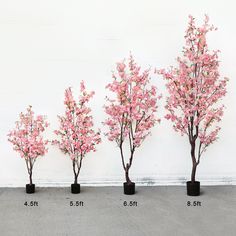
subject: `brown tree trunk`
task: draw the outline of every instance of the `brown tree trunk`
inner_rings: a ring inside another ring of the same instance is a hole
[[[30,162],[29,173],[30,185],[34,184],[32,182],[32,174],[33,166],[32,159],[30,159]]]
[[[31,185],[33,184],[32,179],[32,168],[30,171],[29,177],[30,181],[30,185]]]
[[[195,182],[195,178],[196,174],[197,164],[195,163],[193,163],[191,177],[191,182]]]
[[[195,182],[195,178],[196,174],[197,164],[195,156],[195,142],[194,140],[191,144],[191,151],[192,165],[191,180],[191,182]]]
[[[78,176],[75,176],[74,184],[77,184],[78,182]]]
[[[76,159],[77,160],[73,160],[73,165],[74,179],[74,184],[77,184],[78,182],[78,178],[80,171],[82,165],[83,155],[80,155],[80,160],[78,165],[78,160]]]
[[[126,167],[125,174],[126,181],[129,185],[131,182],[131,181],[129,177],[129,168]]]
[[[76,164],[74,159],[72,163],[73,163],[74,180],[74,184],[77,184],[78,177],[76,171]]]

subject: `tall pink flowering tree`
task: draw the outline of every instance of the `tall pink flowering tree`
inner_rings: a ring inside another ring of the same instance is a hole
[[[157,104],[157,99],[161,97],[156,95],[156,86],[149,86],[150,78],[150,70],[148,69],[141,72],[141,67],[137,65],[132,56],[130,56],[127,63],[124,61],[117,63],[116,71],[112,76],[114,80],[105,87],[114,94],[114,98],[106,98],[108,103],[105,107],[105,111],[108,116],[104,123],[108,128],[109,130],[106,134],[110,141],[115,141],[119,148],[122,161],[122,165],[125,172],[125,177],[128,184],[132,183],[129,177],[129,171],[132,164],[135,151],[142,143],[149,134],[151,129],[159,119],[156,118]],[[125,159],[124,150],[124,144],[127,139],[128,142],[130,153],[126,161]]]
[[[26,113],[20,113],[19,117],[19,121],[16,121],[16,126],[8,135],[8,139],[12,144],[15,151],[19,152],[20,156],[25,159],[27,170],[29,175],[30,185],[32,185],[32,177],[34,164],[36,160],[39,156],[43,156],[47,151],[46,147],[49,141],[43,138],[42,134],[45,130],[48,125],[44,116],[40,115],[35,117],[34,113],[32,110],[32,106],[29,106]]]
[[[216,30],[215,26],[209,25],[209,16],[205,16],[204,24],[200,27],[196,27],[195,20],[192,16],[189,16],[189,21],[185,36],[186,43],[183,49],[183,56],[177,58],[178,66],[177,68],[170,67],[170,70],[160,70],[159,73],[162,74],[167,81],[167,89],[169,93],[166,106],[167,112],[166,118],[172,121],[175,131],[179,132],[183,135],[187,135],[191,148],[192,170],[191,177],[191,181],[195,182],[196,169],[200,162],[202,154],[210,144],[217,140],[220,128],[218,124],[223,115],[224,105],[217,105],[217,102],[225,96],[226,92],[226,86],[228,79],[226,78],[220,79],[219,68],[218,50],[213,51],[209,50],[206,38],[207,34],[211,31]]]
[[[53,132],[58,136],[58,140],[54,140],[52,144],[58,145],[58,146],[62,152],[69,155],[72,161],[74,176],[74,183],[77,184],[78,175],[79,175],[82,164],[83,159],[88,152],[92,151],[96,151],[95,145],[101,143],[100,132],[101,131],[95,132],[93,128],[93,118],[91,114],[91,109],[86,105],[95,93],[93,92],[88,93],[85,89],[84,83],[82,80],[80,88],[80,94],[78,102],[76,102],[73,96],[71,88],[65,89],[65,102],[64,100],[65,108],[65,112],[64,116],[58,116],[60,123],[60,129]]]

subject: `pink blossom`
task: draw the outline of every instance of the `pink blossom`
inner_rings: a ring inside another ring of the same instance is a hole
[[[209,19],[206,15],[203,26],[199,27],[196,27],[194,18],[190,15],[189,22],[185,37],[186,43],[183,49],[183,57],[177,57],[178,67],[176,68],[172,67],[168,70],[163,69],[156,72],[162,75],[167,82],[166,86],[169,93],[166,106],[167,114],[165,117],[173,122],[173,127],[176,131],[187,135],[192,149],[191,154],[194,169],[199,163],[202,152],[206,150],[207,147],[217,139],[217,136],[220,129],[215,124],[220,121],[223,114],[223,110],[224,106],[217,106],[217,102],[221,100],[226,95],[226,86],[228,79],[226,78],[221,79],[219,73],[219,68],[218,51],[209,51],[206,39],[207,34],[211,31],[216,30],[216,27],[208,25]],[[192,181],[195,181],[195,175],[192,173]]]
[[[16,121],[16,128],[9,132],[8,137],[8,141],[13,144],[13,149],[19,153],[21,157],[25,159],[30,180],[30,184],[32,184],[32,175],[33,167],[37,157],[42,156],[47,152],[47,148],[48,140],[44,140],[42,134],[45,130],[48,125],[44,116],[38,115],[35,119],[34,113],[32,110],[32,106],[29,106],[26,113],[20,113],[19,117],[19,121]]]
[[[124,71],[126,67],[126,65],[122,62],[118,63],[117,64],[117,71],[120,72],[124,72]]]
[[[46,145],[48,141],[43,139],[41,134],[44,130],[46,126],[46,124],[48,124],[43,116],[37,116],[35,120],[34,115],[34,113],[31,106],[29,106],[28,110],[27,108],[27,113],[20,113],[20,120],[16,122],[16,128],[9,133],[8,135],[8,139],[13,145],[13,149],[19,152],[21,156],[25,158],[25,159],[29,159],[30,158],[35,159],[39,156],[42,156],[47,152]]]
[[[105,111],[108,116],[104,123],[108,128],[107,136],[109,141],[115,141],[121,150],[122,164],[125,172],[128,172],[132,162],[135,149],[139,147],[146,137],[150,134],[150,130],[156,123],[160,121],[156,116],[157,106],[157,101],[161,97],[157,96],[156,89],[153,85],[149,86],[150,80],[149,73],[150,75],[150,70],[141,71],[141,67],[137,65],[132,56],[131,55],[127,63],[124,61],[117,63],[117,72],[112,74],[113,81],[105,87],[112,92],[114,96],[113,98],[107,98],[107,105],[105,105]],[[123,152],[123,143],[127,140],[130,146],[130,155],[129,162],[125,163]],[[127,182],[130,181],[126,175]]]
[[[55,130],[54,132],[58,137],[58,139],[53,141],[52,144],[57,145],[62,152],[69,155],[71,159],[73,164],[73,168],[75,176],[75,183],[77,183],[77,179],[81,168],[82,160],[86,154],[92,151],[96,151],[95,146],[101,142],[100,131],[95,132],[93,128],[93,118],[91,114],[91,109],[87,105],[87,104],[94,94],[94,92],[87,93],[83,80],[80,85],[80,95],[78,101],[74,99],[71,88],[65,89],[65,102],[64,100],[65,108],[65,112],[64,116],[58,116],[60,123],[59,130]]]

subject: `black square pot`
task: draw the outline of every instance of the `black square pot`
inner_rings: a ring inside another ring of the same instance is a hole
[[[80,193],[80,184],[71,184],[71,193],[76,194]]]
[[[135,183],[132,182],[130,183],[125,182],[124,184],[123,182],[124,194],[128,195],[132,195],[135,194]]]
[[[198,181],[193,182],[189,181],[187,181],[187,195],[190,196],[199,196],[200,194],[200,182]]]
[[[26,193],[29,194],[35,193],[35,184],[26,184]]]

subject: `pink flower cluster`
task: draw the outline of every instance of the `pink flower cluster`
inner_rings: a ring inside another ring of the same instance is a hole
[[[156,90],[156,86],[149,86],[150,78],[149,79],[150,69],[140,72],[141,68],[137,65],[132,56],[131,55],[127,63],[124,61],[117,63],[117,72],[113,74],[113,81],[105,87],[115,95],[113,99],[107,98],[108,105],[105,106],[105,111],[108,116],[104,123],[109,128],[109,132],[105,133],[110,141],[116,141],[119,146],[127,136],[131,139],[134,147],[139,147],[144,139],[149,134],[151,129],[159,119],[156,118],[155,114],[157,110],[157,100],[162,96],[157,96]]]
[[[48,123],[45,118],[41,115],[39,115],[35,117],[31,106],[29,106],[26,113],[20,113],[20,120],[16,121],[16,125],[15,129],[11,131],[8,135],[8,139],[13,145],[13,149],[18,152],[19,152],[21,157],[27,159],[25,160],[31,159],[35,159],[39,156],[43,156],[47,151],[46,147],[48,143],[48,140],[44,140],[42,134],[45,130],[46,127],[48,127]]]
[[[226,93],[227,78],[220,79],[219,70],[219,64],[218,55],[219,51],[209,51],[206,39],[207,33],[217,29],[213,26],[209,24],[209,16],[205,16],[204,24],[200,27],[196,27],[194,18],[189,15],[189,22],[185,37],[186,43],[185,47],[183,49],[183,58],[177,58],[178,68],[171,67],[170,70],[159,70],[158,73],[162,74],[167,81],[167,89],[169,93],[166,108],[168,112],[166,118],[171,120],[174,124],[174,129],[182,134],[186,134],[193,139],[200,138],[200,152],[205,150],[208,145],[214,142],[217,138],[218,133],[220,129],[218,126],[214,127],[213,125],[221,120],[224,106],[216,106],[216,104]]]
[[[100,131],[96,132],[93,129],[93,122],[92,115],[90,115],[91,109],[88,107],[86,105],[94,94],[94,92],[88,93],[85,89],[84,83],[82,80],[80,91],[80,95],[78,103],[74,99],[71,88],[65,89],[65,99],[64,103],[66,108],[64,116],[58,116],[60,121],[60,126],[59,130],[54,131],[57,136],[59,136],[59,139],[52,141],[52,144],[59,146],[60,150],[69,155],[72,160],[77,159],[82,156],[91,151],[96,151],[95,145],[101,143]]]

